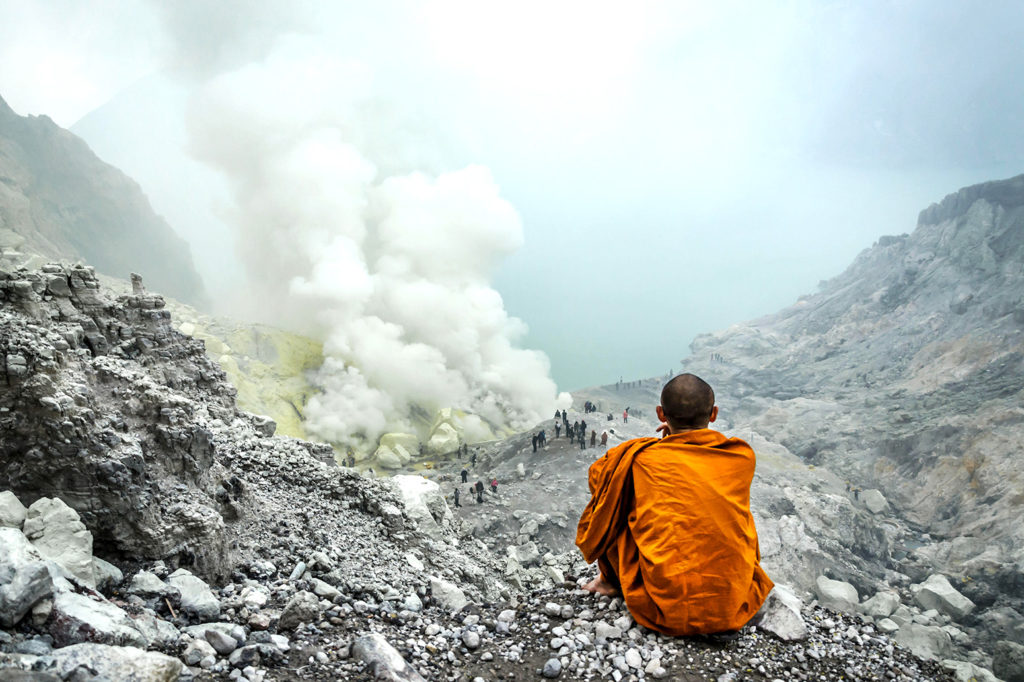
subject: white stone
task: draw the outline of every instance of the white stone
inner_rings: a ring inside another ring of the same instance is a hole
[[[898,594],[892,591],[886,590],[882,590],[863,602],[859,607],[862,613],[873,618],[885,618],[891,615],[900,604],[900,599]]]
[[[20,621],[37,602],[51,594],[53,590],[53,580],[41,555],[28,541],[20,530],[12,527],[0,527],[0,626],[10,628]]]
[[[519,479],[525,479],[526,475],[525,467],[523,462],[519,462],[516,466],[516,474]]]
[[[78,514],[61,500],[57,498],[40,498],[28,508],[23,528],[23,532],[44,558],[50,559],[62,566],[86,587],[96,588],[95,567],[92,554],[93,538],[80,519]]]
[[[758,623],[758,627],[771,633],[785,641],[803,640],[807,637],[808,629],[801,613],[802,601],[788,586],[777,584],[769,594],[763,607],[764,611],[761,619]]]
[[[910,622],[900,628],[894,635],[894,640],[899,644],[907,648],[918,657],[934,660],[941,660],[947,658],[952,652],[952,644],[950,636],[939,627],[931,626]]]
[[[888,618],[882,618],[876,621],[876,626],[881,633],[890,634],[900,629],[900,626],[892,620]]]
[[[12,491],[4,491],[0,493],[0,527],[9,527],[21,529],[26,517],[27,511]]]
[[[168,577],[167,583],[180,591],[182,609],[197,616],[202,619],[209,620],[219,616],[221,607],[219,600],[215,597],[208,584],[185,569],[178,569]]]
[[[378,633],[374,633],[358,637],[351,646],[351,653],[354,658],[365,663],[373,679],[383,679],[402,680],[406,682],[423,682],[422,676],[405,661],[400,653],[388,643],[384,636]]]
[[[71,591],[61,590],[54,594],[53,616],[50,622],[50,633],[58,647],[87,642],[93,642],[105,644],[147,647],[150,643],[127,614],[122,609],[103,599],[93,599]]]
[[[912,585],[910,589],[916,602],[926,609],[935,609],[955,619],[959,620],[973,611],[975,607],[974,603],[955,589],[949,582],[947,578],[940,574],[932,574],[923,583]]]
[[[430,581],[431,587],[431,593],[435,601],[443,608],[450,611],[460,611],[469,601],[461,589],[453,583],[438,577],[431,577]]]
[[[632,668],[637,669],[641,668],[643,663],[640,652],[634,648],[630,648],[625,652],[624,656],[626,664]]]
[[[864,503],[867,509],[874,514],[880,514],[888,510],[889,505],[883,494],[878,489],[870,489],[862,492],[860,498]]]
[[[438,483],[416,475],[397,475],[389,479],[403,500],[407,515],[420,531],[438,540],[442,535],[441,523],[451,523],[452,515],[446,503]]]
[[[847,582],[832,580],[824,576],[818,576],[815,585],[815,592],[823,605],[834,608],[841,611],[850,612],[854,611],[859,603],[859,598],[855,587]]]
[[[124,580],[123,572],[116,566],[98,557],[93,557],[94,569],[97,585],[101,589],[110,588],[120,584]]]
[[[941,662],[942,666],[953,673],[955,679],[959,682],[999,682],[999,680],[991,671],[968,662],[946,659]]]
[[[313,589],[314,594],[325,599],[332,600],[341,594],[339,590],[322,580],[314,578],[312,581]]]
[[[410,552],[405,554],[406,562],[415,570],[420,571],[424,570],[424,565],[420,559]]]
[[[535,542],[530,541],[520,545],[507,547],[506,551],[508,556],[515,559],[521,566],[528,566],[538,564],[540,560],[541,556],[540,552]]]
[[[98,679],[156,682],[172,682],[179,679],[184,666],[178,659],[159,653],[132,647],[109,646],[95,643],[82,643],[55,650],[51,655],[55,661],[57,674],[66,679],[76,671],[87,670],[95,674]]]
[[[132,579],[128,588],[128,593],[139,595],[144,597],[161,596],[176,596],[180,595],[180,591],[176,587],[166,584],[157,576],[153,573],[143,570],[135,574]]]

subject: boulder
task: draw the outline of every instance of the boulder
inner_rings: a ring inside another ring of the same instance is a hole
[[[21,620],[34,604],[51,594],[53,590],[53,582],[45,562],[39,553],[18,529],[10,527],[0,527],[0,626],[8,628],[12,627]]]
[[[875,514],[880,514],[888,510],[889,505],[883,494],[878,489],[870,489],[862,492],[860,498],[863,502],[868,510]]]
[[[801,613],[802,602],[788,586],[776,584],[763,605],[762,617],[757,626],[786,641],[802,640],[807,637],[808,629]]]
[[[93,538],[80,519],[78,513],[58,498],[47,498],[43,497],[33,503],[28,509],[22,531],[44,558],[50,559],[63,567],[86,587],[96,588],[95,566],[92,555]]]
[[[373,679],[388,682],[423,682],[422,676],[406,662],[400,653],[379,633],[371,633],[357,638],[352,644],[351,653],[354,658],[364,663],[371,673]]]
[[[536,543],[531,540],[525,543],[517,546],[511,546],[507,547],[507,555],[516,560],[521,566],[529,566],[539,563],[541,555]]]
[[[414,522],[418,530],[433,538],[440,538],[442,531],[441,524],[452,520],[452,514],[445,501],[438,483],[416,475],[396,475],[391,478],[392,483],[404,502],[407,516]]]
[[[94,566],[97,585],[100,589],[107,589],[118,585],[123,581],[124,577],[122,571],[114,565],[98,557],[93,557]]]
[[[59,590],[54,595],[53,612],[49,622],[49,632],[53,636],[55,645],[59,647],[88,642],[121,646],[123,645],[145,647],[150,643],[135,625],[131,618],[120,608],[102,598],[92,598],[67,590]]]
[[[911,591],[914,596],[915,601],[925,609],[934,609],[959,621],[974,610],[975,604],[952,586],[946,577],[940,574],[932,574],[923,583],[911,585]]]
[[[185,569],[178,569],[168,577],[167,583],[181,591],[181,606],[184,611],[191,613],[204,620],[209,620],[219,617],[221,605],[213,593],[208,584]]]
[[[407,433],[386,433],[380,439],[379,444],[374,456],[381,467],[389,469],[397,469],[406,465],[418,455],[420,450],[419,438],[415,435]]]
[[[990,671],[968,662],[946,659],[941,662],[942,666],[951,672],[957,682],[999,682],[998,678]]]
[[[320,612],[319,601],[316,595],[307,591],[300,591],[291,597],[281,614],[278,625],[279,630],[290,630],[302,623],[315,623],[319,618]]]
[[[438,577],[431,577],[430,582],[432,596],[436,603],[443,608],[450,611],[460,611],[469,601],[461,589],[453,583]]]
[[[1024,646],[1014,642],[1003,640],[996,643],[992,664],[992,669],[996,676],[1008,682],[1024,682]]]
[[[896,643],[903,646],[919,657],[934,660],[945,660],[952,652],[952,642],[949,634],[938,627],[911,622],[900,627],[893,637]]]
[[[27,511],[12,491],[4,491],[0,493],[0,527],[9,527],[21,529],[26,517]]]
[[[132,579],[127,591],[131,594],[139,595],[145,598],[156,597],[180,597],[180,590],[176,587],[167,584],[152,572],[142,570],[138,572]]]
[[[825,606],[846,612],[854,612],[859,602],[858,594],[854,585],[841,581],[832,580],[824,576],[820,576],[816,579],[815,592],[820,602]]]
[[[877,592],[874,596],[864,601],[859,607],[862,613],[875,619],[886,618],[892,614],[900,604],[900,599],[898,593],[886,590]]]
[[[426,452],[433,456],[443,455],[457,451],[462,443],[454,413],[449,407],[438,411],[431,429],[429,437],[425,445]]]
[[[118,680],[124,682],[172,682],[179,679],[184,667],[178,659],[157,652],[145,651],[139,648],[112,646],[94,643],[81,643],[55,650],[51,655],[55,662],[58,673],[64,679],[80,679],[73,674],[78,670],[88,670],[95,674],[97,679]]]

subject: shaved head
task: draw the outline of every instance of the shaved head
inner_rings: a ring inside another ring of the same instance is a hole
[[[713,390],[705,381],[692,374],[680,374],[669,381],[663,388],[661,395],[661,405],[667,421],[674,429],[689,428],[706,428],[710,420],[715,398]]]

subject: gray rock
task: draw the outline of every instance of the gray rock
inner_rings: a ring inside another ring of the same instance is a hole
[[[470,650],[476,650],[480,645],[480,637],[478,633],[472,630],[468,630],[463,631],[461,639],[466,648]]]
[[[205,631],[204,635],[206,640],[213,648],[217,653],[223,656],[229,656],[238,646],[238,641],[234,638],[216,629],[211,628]]]
[[[93,558],[97,587],[105,590],[119,585],[124,579],[123,572],[116,566],[98,557]]]
[[[216,652],[210,643],[204,639],[193,639],[187,646],[182,656],[182,660],[188,665],[193,666],[198,665],[200,661],[209,656],[215,656]]]
[[[918,657],[934,660],[943,660],[949,657],[953,649],[950,635],[938,627],[911,622],[900,627],[894,636],[894,640],[899,644],[907,648]]]
[[[320,613],[319,600],[313,593],[306,591],[300,591],[291,597],[281,614],[278,625],[281,630],[292,630],[301,623],[314,623],[318,621]]]
[[[1024,682],[1024,646],[1018,643],[1004,640],[997,642],[993,653],[992,670],[996,676],[1008,682]]]
[[[178,679],[183,670],[183,663],[177,659],[160,653],[148,651],[139,648],[114,646],[92,643],[81,643],[55,650],[51,655],[62,678],[66,679],[77,670],[83,669],[93,671],[97,678],[130,682],[172,682]]]
[[[876,619],[889,617],[900,604],[900,599],[897,593],[890,591],[880,591],[860,604],[860,611],[866,615]]]
[[[53,636],[55,644],[60,647],[81,643],[90,642],[110,645],[147,647],[150,643],[135,625],[134,621],[120,608],[105,600],[92,598],[69,591],[61,590],[54,594],[53,613],[49,623],[49,632]]]
[[[138,595],[144,597],[171,597],[180,598],[181,594],[180,590],[176,587],[166,583],[153,573],[146,571],[139,571],[132,579],[128,588],[128,593]]]
[[[312,581],[313,587],[313,592],[318,596],[328,600],[332,600],[336,597],[340,595],[340,591],[336,588],[322,580],[314,578]]]
[[[558,678],[562,671],[562,666],[561,661],[557,658],[550,658],[545,663],[542,669],[542,677],[550,679]]]
[[[53,581],[42,557],[18,529],[9,527],[0,527],[0,625],[10,628],[20,621],[35,603],[51,594],[53,590]]]
[[[952,586],[946,577],[940,574],[932,574],[923,583],[912,585],[910,589],[916,602],[926,609],[934,609],[957,620],[961,619],[974,610],[975,604]]]
[[[195,576],[185,569],[178,569],[167,578],[167,583],[179,590],[182,609],[202,619],[209,620],[216,618],[220,615],[221,605],[206,582]]]
[[[81,521],[78,514],[60,499],[43,497],[29,506],[23,528],[24,534],[45,558],[51,559],[63,567],[85,586],[92,588],[96,587],[95,569],[92,555],[93,539],[92,535]]]
[[[801,614],[801,601],[788,586],[776,584],[770,593],[763,607],[763,615],[757,624],[759,628],[767,631],[785,641],[792,641],[806,639],[808,632],[808,628]]]
[[[897,631],[901,627],[895,622],[888,618],[882,618],[876,621],[876,626],[880,632],[887,634],[891,634]]]
[[[969,662],[947,659],[941,662],[943,667],[952,672],[955,679],[959,682],[999,682],[998,678],[990,671]]]
[[[353,643],[351,649],[352,656],[366,665],[375,680],[380,680],[386,682],[423,682],[422,676],[404,660],[400,653],[388,643],[384,636],[378,633],[371,633],[357,638]]]
[[[438,577],[431,577],[430,581],[431,593],[435,601],[443,608],[450,611],[460,611],[469,601],[462,590],[454,584],[448,581]]]
[[[0,527],[9,527],[21,529],[25,519],[27,511],[12,491],[4,491],[0,493]]]
[[[864,491],[860,494],[860,498],[868,509],[874,514],[880,514],[886,511],[889,506],[887,501],[883,494],[878,489],[870,489]]]
[[[832,580],[824,576],[818,576],[815,583],[815,591],[821,604],[841,611],[854,612],[859,602],[859,598],[855,587],[847,582]]]

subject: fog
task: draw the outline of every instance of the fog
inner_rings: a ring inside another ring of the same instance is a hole
[[[396,427],[387,421],[407,403],[469,402],[496,420],[510,408],[519,422],[554,403],[555,386],[567,389],[677,370],[693,335],[775,311],[839,272],[881,235],[912,231],[919,210],[964,185],[1021,173],[1024,154],[1021,34],[1024,14],[1015,2],[791,2],[760,6],[744,2],[524,2],[501,4],[448,0],[418,3],[380,2],[358,9],[302,3],[107,2],[84,9],[72,1],[0,5],[0,93],[19,114],[44,113],[81,134],[102,157],[138,179],[156,207],[193,246],[196,262],[221,312],[267,319],[321,335],[331,359],[323,379],[329,390],[311,412],[325,435],[346,437],[330,415],[358,414],[372,431]]]

